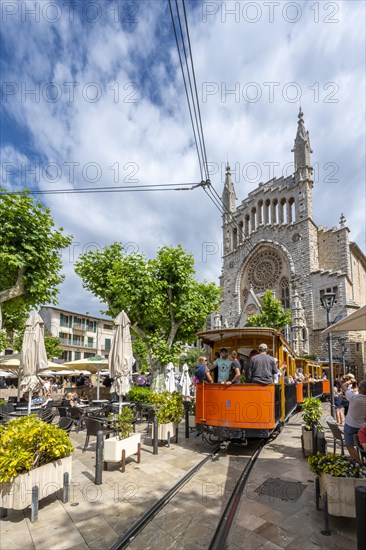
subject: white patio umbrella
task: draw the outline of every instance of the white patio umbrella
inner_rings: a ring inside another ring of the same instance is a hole
[[[43,320],[38,313],[33,313],[28,319],[26,323],[26,328],[24,334],[20,362],[20,367],[23,372],[23,377],[20,384],[20,389],[24,392],[29,392],[28,414],[30,414],[31,407],[32,393],[42,388],[44,384],[38,375],[40,370],[44,370],[48,368],[48,362],[44,342],[44,325]]]
[[[189,375],[189,368],[187,364],[185,362],[182,369],[182,373],[180,381],[180,385],[182,389],[181,392],[184,397],[190,397],[190,393],[191,379]]]
[[[175,374],[175,370],[174,366],[172,362],[169,362],[166,368],[166,374],[165,383],[166,391],[172,393],[177,390],[176,389]]]
[[[121,409],[122,396],[127,394],[131,388],[130,380],[132,377],[132,366],[134,361],[130,331],[130,321],[126,313],[122,311],[115,320],[115,324],[110,353],[109,358],[109,369],[110,377],[114,379],[110,391],[118,395]]]
[[[63,363],[64,367],[70,367],[77,370],[83,370],[86,368],[94,374],[95,372],[97,375],[97,398],[99,401],[100,387],[100,371],[104,369],[108,368],[108,360],[104,357],[100,357],[91,357],[72,361]]]

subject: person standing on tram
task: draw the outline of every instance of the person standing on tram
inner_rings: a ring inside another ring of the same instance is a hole
[[[225,384],[236,384],[240,383],[240,378],[241,374],[240,363],[237,357],[237,352],[235,351],[231,351],[228,357],[231,362],[231,364],[229,374],[229,380],[225,382],[227,383]]]
[[[258,355],[253,356],[251,362],[249,369],[249,377],[248,382],[257,384],[266,385],[273,384],[275,375],[279,373],[275,360],[272,356],[268,355],[268,346],[265,344],[260,344],[258,349],[259,349]]]
[[[213,364],[218,368],[218,372],[217,383],[226,383],[229,379],[230,369],[232,361],[228,360],[228,350],[225,348],[220,348],[220,358],[216,359]]]

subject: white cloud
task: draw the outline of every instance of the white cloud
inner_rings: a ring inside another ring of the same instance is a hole
[[[222,168],[227,159],[242,172],[236,186],[239,200],[271,176],[267,162],[279,162],[274,175],[281,176],[283,167],[293,160],[291,150],[296,131],[298,102],[290,102],[299,90],[314,153],[313,162],[319,164],[319,179],[314,188],[314,214],[316,223],[330,226],[337,225],[340,213],[344,212],[351,230],[351,237],[363,248],[365,235],[364,138],[364,3],[331,2],[338,8],[338,23],[325,23],[324,19],[332,14],[319,2],[319,23],[315,23],[309,3],[301,2],[302,16],[297,24],[286,23],[282,15],[283,5],[271,24],[265,9],[259,23],[248,23],[241,14],[238,21],[218,9],[217,15],[204,22],[201,9],[188,4],[191,38],[209,162],[217,163],[218,173],[211,178],[216,190],[221,194],[224,174]],[[11,95],[3,106],[18,124],[27,129],[34,154],[32,158],[24,153],[22,139],[3,150],[3,159],[27,157],[30,164],[36,161],[57,163],[62,171],[60,180],[52,184],[43,176],[38,184],[42,188],[125,185],[136,179],[141,183],[199,182],[200,177],[183,86],[174,43],[166,41],[171,25],[165,3],[143,2],[137,15],[139,23],[132,28],[113,22],[112,15],[104,10],[102,20],[94,24],[81,23],[77,17],[71,25],[63,18],[54,27],[43,19],[37,25],[10,18],[3,27],[4,39],[15,60],[11,65],[4,64],[3,79],[8,82],[39,86],[40,102],[34,102],[30,96]],[[221,254],[214,249],[221,247],[221,221],[219,212],[201,189],[189,192],[70,195],[44,196],[58,224],[74,235],[74,252],[80,252],[91,242],[103,246],[116,240],[135,244],[149,256],[153,256],[159,246],[180,244],[195,254],[199,277],[216,280],[221,270]],[[73,271],[73,262],[65,257],[66,280],[59,301],[68,308],[86,310],[99,309],[97,301],[85,293]],[[60,100],[54,103],[44,100],[45,86],[50,81],[58,83],[62,92]],[[332,169],[325,163],[337,163],[339,183],[326,182]],[[208,82],[217,91],[202,103],[202,93]],[[90,180],[95,172],[90,162],[98,167],[102,179],[93,184]],[[63,83],[76,81],[74,101],[70,101],[70,88]],[[258,163],[261,177],[254,179],[252,163]],[[247,101],[257,89],[261,95],[257,102]],[[94,103],[91,98],[96,89],[101,91],[101,98]],[[69,163],[78,163],[71,182]],[[234,89],[240,94],[236,100],[235,95],[224,92]],[[271,81],[273,88],[273,102],[269,98]],[[226,2],[227,10],[238,3]],[[117,166],[119,170],[119,183],[115,182]],[[203,258],[202,250],[211,252]]]

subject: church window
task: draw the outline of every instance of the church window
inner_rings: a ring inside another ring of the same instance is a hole
[[[256,220],[256,208],[252,208],[251,213],[251,230],[252,232],[256,230],[257,225]]]
[[[243,240],[243,221],[240,221],[239,224],[239,242],[241,243]]]
[[[277,199],[274,199],[272,203],[271,218],[271,224],[277,224],[278,222],[278,203]]]
[[[256,293],[264,292],[268,289],[274,290],[278,283],[282,269],[282,260],[275,250],[261,249],[254,257],[250,263],[248,271],[248,281]]]
[[[233,247],[233,249],[236,249],[238,244],[238,232],[236,227],[234,228],[233,229],[233,234],[232,232],[233,239],[232,243]]]
[[[263,223],[263,202],[261,199],[258,203],[258,225],[264,224]]]
[[[287,223],[287,218],[286,199],[284,198],[282,198],[280,202],[279,209],[279,222],[280,224]]]
[[[293,197],[291,197],[288,202],[287,219],[288,223],[294,223],[295,221],[295,202]]]
[[[281,300],[282,305],[284,309],[289,309],[290,307],[289,283],[287,279],[288,278],[283,277],[280,282]]]
[[[244,229],[245,237],[248,237],[249,235],[249,218],[250,220],[248,213],[245,217],[245,224]]]
[[[264,222],[265,224],[269,224],[270,222],[270,211],[269,213],[270,207],[270,201],[268,198],[265,202],[264,211]]]

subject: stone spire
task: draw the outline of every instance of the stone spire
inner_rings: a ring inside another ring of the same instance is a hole
[[[306,129],[304,123],[304,115],[300,107],[298,118],[298,123],[297,132],[292,151],[294,154],[295,174],[299,168],[311,168],[311,161],[310,154],[313,152],[311,148],[310,142],[309,133]]]
[[[232,213],[236,212],[236,201],[237,199],[235,190],[234,185],[231,179],[231,173],[229,164],[228,162],[226,168],[226,172],[225,183],[222,198],[223,202],[225,206],[225,209]]]

